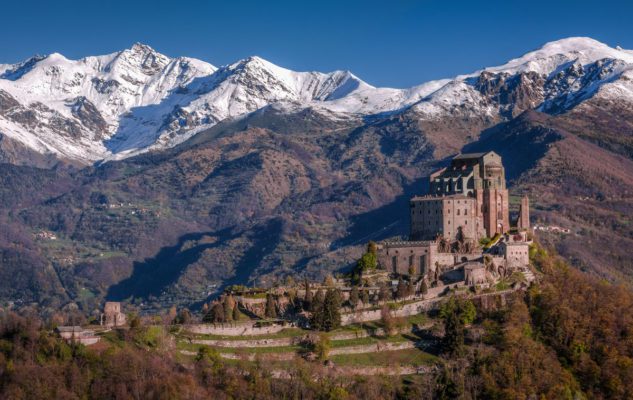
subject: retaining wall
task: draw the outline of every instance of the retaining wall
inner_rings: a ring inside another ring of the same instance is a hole
[[[231,336],[252,335],[264,335],[277,333],[285,329],[293,327],[292,325],[274,325],[261,327],[257,327],[252,323],[247,324],[200,324],[188,325],[184,327],[185,331],[196,334],[206,334]]]

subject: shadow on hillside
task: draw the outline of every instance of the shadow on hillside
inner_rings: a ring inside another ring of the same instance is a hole
[[[371,240],[377,241],[396,236],[401,236],[408,237],[409,227],[409,200],[415,195],[423,195],[428,193],[428,175],[416,179],[413,183],[403,186],[403,193],[395,198],[392,202],[367,212],[350,217],[351,225],[346,236],[333,242],[330,248],[331,251],[347,246],[361,245],[366,243]],[[443,159],[429,164],[429,172],[445,165],[449,162],[449,159]]]
[[[153,257],[140,262],[134,262],[132,275],[128,278],[109,288],[106,298],[110,300],[122,300],[131,297],[145,298],[151,296],[159,296],[165,288],[176,281],[187,266],[197,261],[205,250],[219,247],[234,237],[236,237],[227,230],[215,232],[206,232],[192,233],[181,236],[176,245],[164,247]],[[220,238],[216,242],[200,244],[182,251],[183,245],[188,242],[200,240],[206,236],[214,236]]]
[[[205,250],[221,247],[231,240],[241,235],[241,233],[232,233],[229,228],[219,231],[187,234],[180,237],[176,245],[162,248],[154,257],[143,261],[134,263],[132,275],[128,278],[109,288],[106,298],[110,300],[120,301],[131,297],[138,298],[158,297],[171,285],[175,284],[190,264],[197,262]],[[247,283],[250,277],[267,250],[274,247],[278,241],[281,229],[280,222],[272,219],[268,224],[256,228],[247,235],[253,239],[253,243],[235,266],[235,275],[224,281],[223,285],[215,292],[220,293],[229,285]],[[184,243],[199,240],[206,236],[214,236],[220,238],[212,243],[204,243],[182,250]]]
[[[562,139],[562,134],[553,129],[544,126],[550,116],[533,111],[528,111],[511,121],[501,123],[482,131],[479,141],[468,144],[462,149],[463,153],[494,151],[502,157],[508,183],[513,184],[522,174],[536,166],[538,162],[546,153],[551,143]]]
[[[119,119],[119,127],[113,136],[104,142],[105,147],[114,154],[145,147],[154,143],[160,134],[160,130],[170,124],[177,124],[184,128],[187,123],[187,114],[182,110],[196,98],[213,90],[224,76],[222,72],[195,78],[186,86],[173,89],[158,103],[134,107],[128,112],[123,114]],[[139,130],[143,128],[149,121],[155,120],[157,116],[161,116],[162,126],[155,126],[151,135],[138,135]],[[202,124],[216,121],[203,120]]]

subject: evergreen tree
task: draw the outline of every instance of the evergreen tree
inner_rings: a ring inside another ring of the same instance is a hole
[[[323,290],[318,290],[312,302],[311,307],[311,311],[315,311],[322,307],[325,297]]]
[[[457,354],[463,349],[465,333],[464,326],[461,322],[459,316],[456,311],[452,311],[444,317],[444,322],[445,334],[443,340],[443,346],[446,352],[452,354]]]
[[[357,261],[357,271],[362,274],[362,272],[367,271],[375,270],[377,266],[377,259],[375,253],[366,253]]]
[[[423,279],[420,286],[420,294],[422,295],[426,295],[428,292],[428,287],[426,281],[426,279]]]
[[[223,305],[224,315],[224,320],[225,322],[229,322],[233,320],[233,309],[235,305],[235,302],[232,296],[233,295],[226,295],[224,299]]]
[[[329,289],[325,295],[325,299],[323,305],[323,324],[322,329],[326,331],[330,331],[337,328],[341,326],[341,317],[340,312],[341,302],[340,295],[338,291],[334,289]]]
[[[399,299],[405,298],[407,295],[408,290],[406,282],[401,278],[400,278],[398,282],[396,293],[396,297]]]
[[[365,305],[369,304],[370,300],[369,293],[367,290],[362,290],[361,293],[361,300],[364,305]]]
[[[324,321],[324,304],[325,296],[322,290],[319,290],[314,297],[311,307],[312,316],[311,317],[311,325],[313,329],[318,330],[322,330],[324,324],[323,319]]]
[[[313,297],[309,282],[306,277],[304,284],[305,291],[304,306],[303,304],[304,310],[308,311],[312,309]]]
[[[209,312],[203,317],[203,322],[212,323],[217,323],[224,322],[225,315],[224,310],[222,303],[216,302],[211,305]]]
[[[407,289],[407,296],[413,296],[415,293],[415,284],[412,279],[408,282]]]
[[[390,300],[391,296],[391,291],[389,287],[385,283],[381,283],[380,285],[379,292],[379,301],[386,301]]]
[[[440,311],[440,316],[444,321],[445,335],[443,340],[443,344],[445,351],[451,354],[459,354],[464,346],[465,329],[465,325],[472,323],[476,316],[476,310],[473,304],[470,300],[457,299],[454,295],[442,307]]]
[[[276,307],[275,302],[274,296],[270,293],[268,293],[266,297],[265,317],[267,318],[271,318],[272,319],[277,317]]]
[[[357,307],[360,300],[359,290],[357,286],[353,286],[350,292],[349,299],[349,303],[352,308],[356,308]]]
[[[233,314],[232,316],[234,321],[239,321],[240,319],[240,314],[239,309],[237,303],[236,303],[233,309]]]

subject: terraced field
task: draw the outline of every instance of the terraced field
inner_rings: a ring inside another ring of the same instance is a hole
[[[425,315],[416,315],[407,319],[400,333],[387,337],[379,322],[364,323],[360,325],[350,325],[327,334],[328,346],[327,365],[335,369],[337,373],[365,375],[376,374],[392,374],[405,375],[419,373],[432,367],[437,361],[435,340],[429,338],[429,333],[418,327],[429,328],[436,322]],[[310,358],[315,332],[290,327],[280,332],[262,335],[235,336],[202,334],[193,334],[183,331],[176,333],[177,347],[181,354],[187,357],[194,357],[202,348],[210,348],[226,361],[255,362],[264,361],[274,369],[276,374],[282,376],[288,363],[299,358]]]

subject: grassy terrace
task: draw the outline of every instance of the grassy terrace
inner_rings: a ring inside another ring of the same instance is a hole
[[[329,357],[334,364],[344,366],[388,366],[392,365],[413,366],[419,366],[430,365],[437,362],[438,358],[433,355],[417,349],[402,350],[381,352],[372,353],[352,354],[336,355]]]
[[[336,348],[375,344],[381,342],[396,343],[400,343],[410,341],[414,341],[418,339],[415,336],[406,334],[401,334],[382,339],[374,337],[370,337],[358,338],[342,340],[335,340],[331,341],[332,348]]]
[[[178,333],[178,337],[185,338],[203,339],[212,340],[249,340],[272,339],[276,339],[294,337],[302,336],[310,332],[299,328],[288,328],[279,332],[265,335],[243,335],[239,336],[204,334],[196,334],[184,332]]]
[[[180,350],[186,350],[196,352],[202,347],[212,347],[219,352],[224,353],[281,353],[296,352],[302,348],[299,346],[287,346],[265,347],[237,347],[233,348],[229,347],[219,347],[209,346],[198,344],[194,344],[186,343],[181,341],[177,343],[177,348]]]

